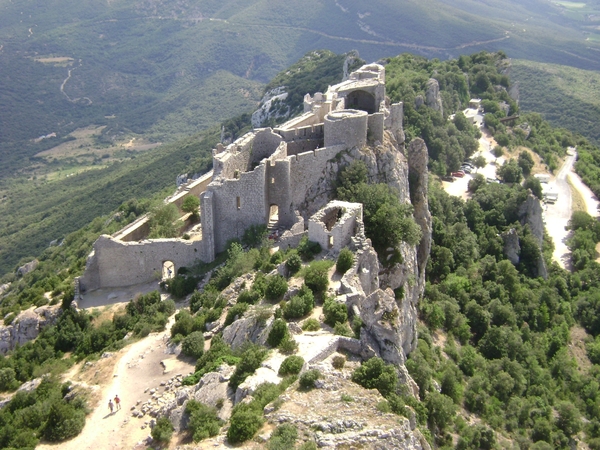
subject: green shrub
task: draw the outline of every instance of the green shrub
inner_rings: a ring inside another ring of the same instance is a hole
[[[56,442],[65,440],[73,437],[79,434],[85,425],[85,412],[77,409],[72,405],[66,403],[58,402],[51,405],[49,415],[44,427],[43,437],[49,441]]]
[[[321,326],[318,320],[313,318],[308,318],[302,325],[302,330],[307,331],[317,331],[321,329]]]
[[[346,358],[344,356],[338,355],[332,359],[332,365],[335,369],[340,370],[344,367],[346,362]]]
[[[263,244],[266,239],[268,234],[268,230],[266,225],[252,225],[245,230],[241,240],[242,244],[248,247],[257,247]]]
[[[288,285],[286,280],[283,276],[279,275],[267,276],[267,285],[265,291],[265,296],[267,300],[272,301],[276,301],[281,299],[288,289]]]
[[[305,285],[303,285],[297,294],[288,301],[283,307],[283,317],[288,320],[296,319],[304,316],[310,313],[314,307],[314,296],[311,290]]]
[[[261,293],[255,290],[243,290],[239,295],[237,299],[237,303],[254,304],[256,304],[261,298]]]
[[[278,373],[280,376],[291,375],[295,375],[299,373],[302,368],[304,364],[304,359],[299,356],[292,355],[286,358],[282,363],[279,369]]]
[[[352,252],[347,247],[341,250],[337,260],[336,267],[336,271],[343,274],[353,266],[354,262],[354,256]]]
[[[151,432],[151,435],[154,441],[156,441],[162,444],[166,444],[170,442],[174,429],[172,422],[165,416],[158,418],[154,427]]]
[[[227,326],[234,322],[237,319],[241,318],[248,308],[248,304],[244,303],[238,303],[233,306],[228,310],[225,321],[224,325]]]
[[[333,327],[334,327],[336,323],[347,323],[348,318],[347,308],[345,304],[339,303],[333,298],[329,297],[325,300],[323,307],[323,312],[325,316],[325,323]]]
[[[317,450],[318,448],[315,442],[311,441],[308,441],[299,446],[298,449],[299,450]]]
[[[320,370],[314,369],[306,372],[301,375],[299,379],[299,383],[302,388],[306,389],[310,389],[314,388],[314,384],[316,380],[320,378]]]
[[[193,399],[186,404],[186,413],[190,415],[190,418],[188,424],[188,429],[194,442],[196,442],[217,435],[223,423],[217,414],[217,410]]]
[[[300,241],[298,246],[297,251],[303,260],[310,260],[317,254],[321,252],[321,247],[319,243],[308,240],[308,237],[304,236]]]
[[[194,320],[190,313],[186,310],[182,308],[175,317],[175,322],[171,328],[171,336],[173,337],[179,334],[185,337],[191,333],[193,329],[194,324]]]
[[[326,260],[316,261],[312,263],[305,269],[304,278],[306,285],[312,290],[314,294],[319,294],[325,292],[329,285],[329,277],[328,272],[333,262]]]
[[[295,353],[298,349],[298,345],[294,338],[290,335],[288,335],[281,341],[278,347],[280,351],[284,354],[288,354]]]
[[[230,379],[229,384],[234,391],[249,375],[253,374],[263,361],[267,358],[268,352],[265,348],[255,344],[248,343],[248,344],[244,346],[240,355],[240,360],[237,365],[235,370]]]
[[[352,337],[353,336],[353,332],[352,331],[347,323],[342,323],[336,322],[334,326],[334,334],[337,335],[348,337]]]
[[[297,252],[293,252],[287,259],[285,263],[286,269],[287,269],[290,276],[295,274],[299,271],[302,266],[302,260],[300,256],[299,256]]]
[[[270,263],[275,264],[273,265],[278,265],[283,262],[284,258],[284,253],[280,250],[278,250],[278,251],[272,254],[270,258]]]
[[[275,348],[281,343],[283,339],[289,336],[289,331],[286,322],[282,319],[276,319],[273,323],[272,327],[267,338],[267,342],[271,347]]]
[[[4,368],[0,369],[0,391],[4,391],[13,390],[18,388],[20,384],[15,378],[16,374],[13,368],[9,367]]]
[[[252,439],[255,434],[262,426],[264,422],[262,411],[263,410],[249,404],[240,403],[233,410],[230,420],[230,426],[227,432],[227,439],[230,444],[237,444]]]
[[[267,444],[267,450],[288,450],[294,448],[298,435],[297,429],[294,425],[285,423],[279,426],[274,430]]]
[[[396,371],[392,365],[386,365],[382,358],[374,357],[364,363],[353,372],[352,377],[352,381],[368,389],[376,389],[385,397],[394,392],[398,382],[398,377]]]
[[[204,351],[204,345],[205,341],[203,333],[199,331],[194,331],[183,339],[182,346],[182,351],[185,355],[190,356],[195,358],[199,358],[203,355]]]

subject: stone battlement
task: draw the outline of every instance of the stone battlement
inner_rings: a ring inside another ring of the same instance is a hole
[[[146,240],[126,244],[128,233],[121,232],[113,237],[101,237],[95,244],[80,282],[83,289],[130,285],[152,280],[167,260],[176,270],[199,259],[205,262],[211,262],[217,253],[224,251],[229,240],[241,238],[245,230],[252,225],[265,225],[274,221],[280,229],[290,229],[302,217],[308,229],[309,217],[328,202],[327,196],[316,192],[316,186],[331,178],[330,161],[343,151],[356,148],[360,150],[370,142],[384,142],[384,128],[392,133],[400,144],[404,141],[402,126],[402,103],[391,105],[385,95],[385,68],[377,64],[369,64],[352,73],[347,81],[329,87],[326,93],[307,94],[304,99],[304,114],[274,128],[254,129],[226,147],[220,144],[213,151],[213,171],[185,193],[176,195],[175,202],[190,194],[200,197],[202,240],[192,242],[177,239],[159,240]],[[137,234],[128,235],[136,240],[144,239],[139,224]]]

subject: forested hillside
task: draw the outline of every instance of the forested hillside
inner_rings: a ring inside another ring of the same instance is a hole
[[[564,65],[548,64],[522,60],[512,60],[511,79],[519,83],[520,101],[520,109],[525,112],[538,112],[554,126],[568,129],[575,133],[581,134],[597,145],[600,145],[600,74],[596,71],[587,71]]]

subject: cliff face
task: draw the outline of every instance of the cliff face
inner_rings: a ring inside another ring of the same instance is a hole
[[[0,354],[5,354],[13,349],[18,345],[22,345],[36,338],[44,327],[55,323],[60,312],[59,304],[54,306],[44,306],[37,308],[33,307],[20,313],[9,325],[0,326]]]

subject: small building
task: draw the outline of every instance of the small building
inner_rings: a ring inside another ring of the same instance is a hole
[[[479,109],[481,105],[481,99],[476,98],[474,99],[470,99],[469,102],[469,108],[474,109]]]
[[[349,245],[353,236],[357,235],[357,229],[362,223],[363,213],[362,204],[339,201],[332,201],[309,218],[308,231],[308,237],[310,241],[318,242],[323,249],[327,249],[333,253],[337,253],[343,248]]]
[[[550,174],[536,174],[533,176],[541,182],[539,183],[548,183],[550,180]]]

